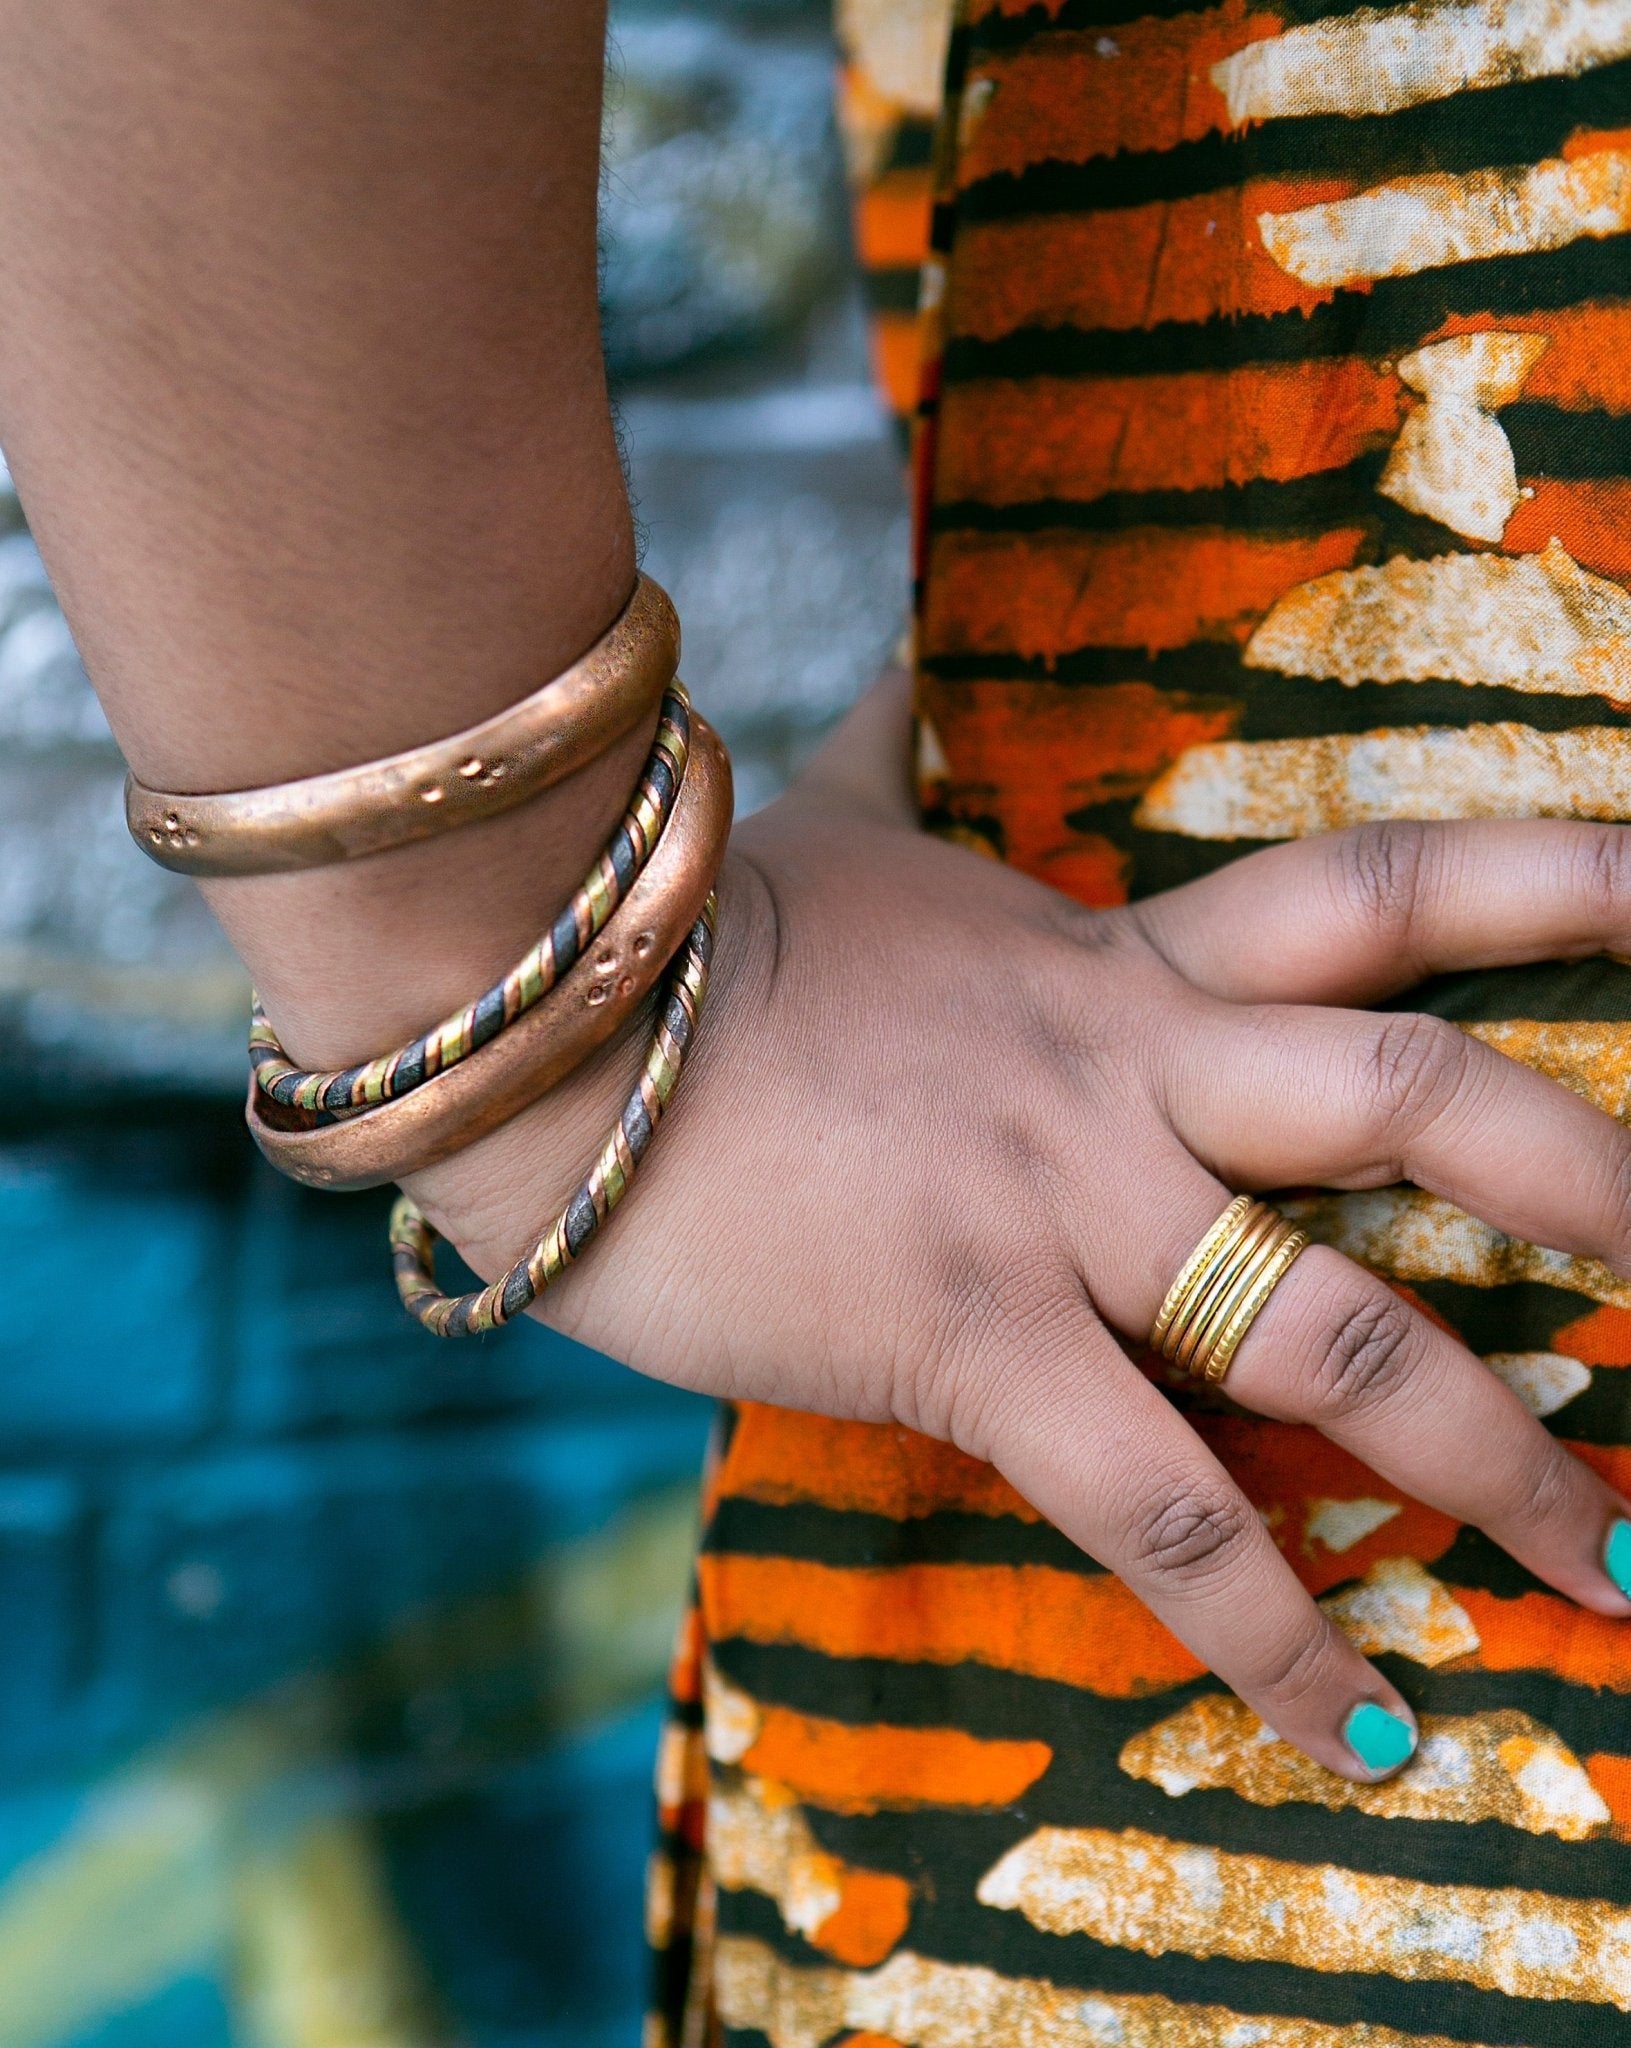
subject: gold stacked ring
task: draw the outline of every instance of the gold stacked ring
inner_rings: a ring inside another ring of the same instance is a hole
[[[1246,1194],[1235,1198],[1206,1234],[1183,1267],[1157,1313],[1150,1334],[1151,1347],[1198,1378],[1216,1386],[1223,1379],[1242,1340],[1274,1290],[1309,1241],[1306,1234],[1268,1205]]]

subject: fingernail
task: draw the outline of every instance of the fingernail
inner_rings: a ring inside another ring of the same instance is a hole
[[[1631,1521],[1619,1518],[1611,1526],[1604,1548],[1604,1564],[1608,1574],[1622,1593],[1631,1599]]]
[[[1379,1773],[1395,1770],[1409,1759],[1417,1745],[1417,1733],[1407,1721],[1375,1703],[1366,1701],[1352,1709],[1344,1727],[1344,1735],[1349,1747],[1368,1771]],[[1627,1535],[1626,1563],[1631,1567],[1631,1524],[1621,1524]]]

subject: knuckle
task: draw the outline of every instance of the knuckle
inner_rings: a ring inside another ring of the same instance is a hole
[[[1505,1535],[1535,1539],[1563,1524],[1577,1520],[1581,1513],[1581,1471],[1566,1452],[1556,1451],[1540,1459],[1526,1458],[1514,1462],[1520,1467],[1494,1506],[1494,1518]]]
[[[1612,1235],[1610,1255],[1618,1259],[1631,1258],[1631,1142],[1614,1133],[1613,1162],[1609,1169],[1609,1183],[1605,1205]]]
[[[1326,1692],[1338,1674],[1342,1645],[1333,1626],[1315,1611],[1306,1630],[1273,1648],[1266,1657],[1261,1673],[1255,1676],[1252,1689],[1271,1726],[1297,1717],[1308,1704]]]
[[[1013,1009],[1008,1022],[1010,1061],[1023,1102],[1018,1121],[1024,1124],[1024,1141],[1034,1156],[1056,1161],[1072,1150],[1069,1140],[1100,1121],[1115,1106],[1124,1105],[1146,1075],[1150,1057],[1147,1035],[1134,1027],[1138,1013],[1130,1002],[1106,1005],[1084,1001],[1079,961],[1073,956],[1065,975],[1043,975]]]
[[[1388,1013],[1374,1019],[1362,1051],[1362,1078],[1374,1116],[1388,1128],[1400,1123],[1421,1126],[1439,1113],[1460,1088],[1466,1075],[1470,1051],[1467,1035],[1445,1019],[1419,1012]]]
[[[1390,820],[1363,825],[1341,835],[1337,845],[1338,881],[1347,900],[1367,923],[1397,942],[1406,939],[1415,920],[1422,893],[1431,839],[1430,828],[1418,821]]]
[[[1409,1307],[1383,1289],[1341,1307],[1329,1323],[1317,1349],[1309,1380],[1311,1416],[1350,1415],[1392,1399],[1409,1373],[1415,1348],[1416,1326]]]
[[[970,1455],[988,1459],[1023,1392],[1002,1362],[1045,1356],[1067,1324],[1073,1305],[1061,1274],[1038,1245],[1013,1247],[1011,1257],[995,1263],[985,1245],[966,1244],[947,1253],[925,1341],[915,1347],[922,1368],[911,1377],[910,1393],[898,1396],[909,1426],[954,1444]]]
[[[1228,1568],[1257,1524],[1247,1500],[1224,1482],[1196,1474],[1154,1493],[1138,1506],[1131,1534],[1133,1562],[1151,1578],[1172,1587],[1206,1581]]]
[[[1016,1051],[1028,1066],[1049,1077],[1074,1077],[1081,1069],[1091,1069],[1113,1055],[1111,1044],[1096,1017],[1066,992],[1038,989],[1012,1020]]]
[[[1590,1239],[1593,1252],[1617,1265],[1631,1259],[1631,1130],[1606,1120],[1593,1131],[1593,1142],[1581,1148],[1576,1165],[1575,1208]]]
[[[1578,856],[1580,885],[1592,929],[1619,927],[1631,909],[1631,837],[1621,825],[1588,826],[1580,840]]]
[[[1051,892],[1046,911],[1049,930],[1057,937],[1065,939],[1073,950],[1102,955],[1136,957],[1151,950],[1136,905],[1090,908],[1059,892]]]

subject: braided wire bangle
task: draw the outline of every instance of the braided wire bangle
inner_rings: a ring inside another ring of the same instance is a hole
[[[714,938],[717,896],[712,892],[669,974],[658,1021],[636,1086],[594,1164],[552,1225],[508,1272],[484,1288],[452,1298],[441,1291],[435,1279],[434,1250],[438,1235],[411,1197],[402,1195],[393,1207],[389,1234],[397,1289],[404,1308],[435,1336],[453,1337],[490,1332],[526,1309],[580,1257],[627,1191],[676,1088],[706,995]]]
[[[338,1190],[403,1181],[493,1132],[553,1087],[600,1046],[618,1036],[654,996],[702,909],[723,860],[732,814],[732,782],[728,754],[705,718],[693,710],[688,762],[672,814],[646,865],[603,930],[546,998],[468,1059],[409,1093],[352,1116],[282,1111],[248,1078],[245,1120],[256,1143],[274,1167],[309,1186]]]
[[[471,1003],[403,1047],[344,1070],[306,1071],[291,1063],[257,999],[252,1011],[248,1058],[259,1091],[283,1108],[347,1117],[406,1094],[479,1050],[549,993],[602,930],[643,869],[669,820],[686,768],[691,742],[690,702],[683,685],[676,679],[665,694],[656,736],[629,809],[585,879],[544,936],[508,973]]]

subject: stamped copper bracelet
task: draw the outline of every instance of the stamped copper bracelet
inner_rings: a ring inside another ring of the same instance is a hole
[[[527,1308],[582,1255],[627,1191],[676,1089],[705,999],[713,945],[716,898],[711,891],[670,972],[658,1018],[636,1086],[592,1167],[552,1224],[510,1270],[486,1287],[452,1298],[438,1287],[434,1271],[435,1231],[411,1197],[402,1195],[394,1206],[390,1227],[393,1266],[402,1306],[434,1335],[452,1338],[494,1330]]]
[[[653,747],[627,812],[584,880],[542,938],[502,978],[471,1003],[405,1045],[365,1063],[338,1070],[304,1070],[290,1061],[257,1000],[248,1041],[251,1070],[262,1093],[281,1107],[350,1116],[406,1094],[480,1050],[548,994],[608,922],[658,844],[684,776],[690,743],[690,704],[683,685],[675,681],[665,698]]]
[[[671,816],[650,857],[605,927],[543,1002],[529,1009],[478,1051],[410,1091],[342,1120],[317,1123],[309,1112],[283,1110],[265,1098],[251,1078],[245,1117],[257,1145],[273,1166],[306,1185],[336,1190],[378,1186],[443,1160],[495,1129],[532,1103],[617,1032],[644,1000],[667,962],[677,953],[711,892],[733,816],[730,758],[713,730],[693,711],[688,761]]]
[[[164,793],[126,781],[126,820],[137,845],[162,866],[194,876],[224,878],[301,870],[372,855],[511,810],[600,756],[652,712],[678,668],[679,628],[674,608],[661,587],[642,575],[627,606],[605,635],[572,665],[519,703],[463,732],[364,765],[265,788],[213,794]]]

